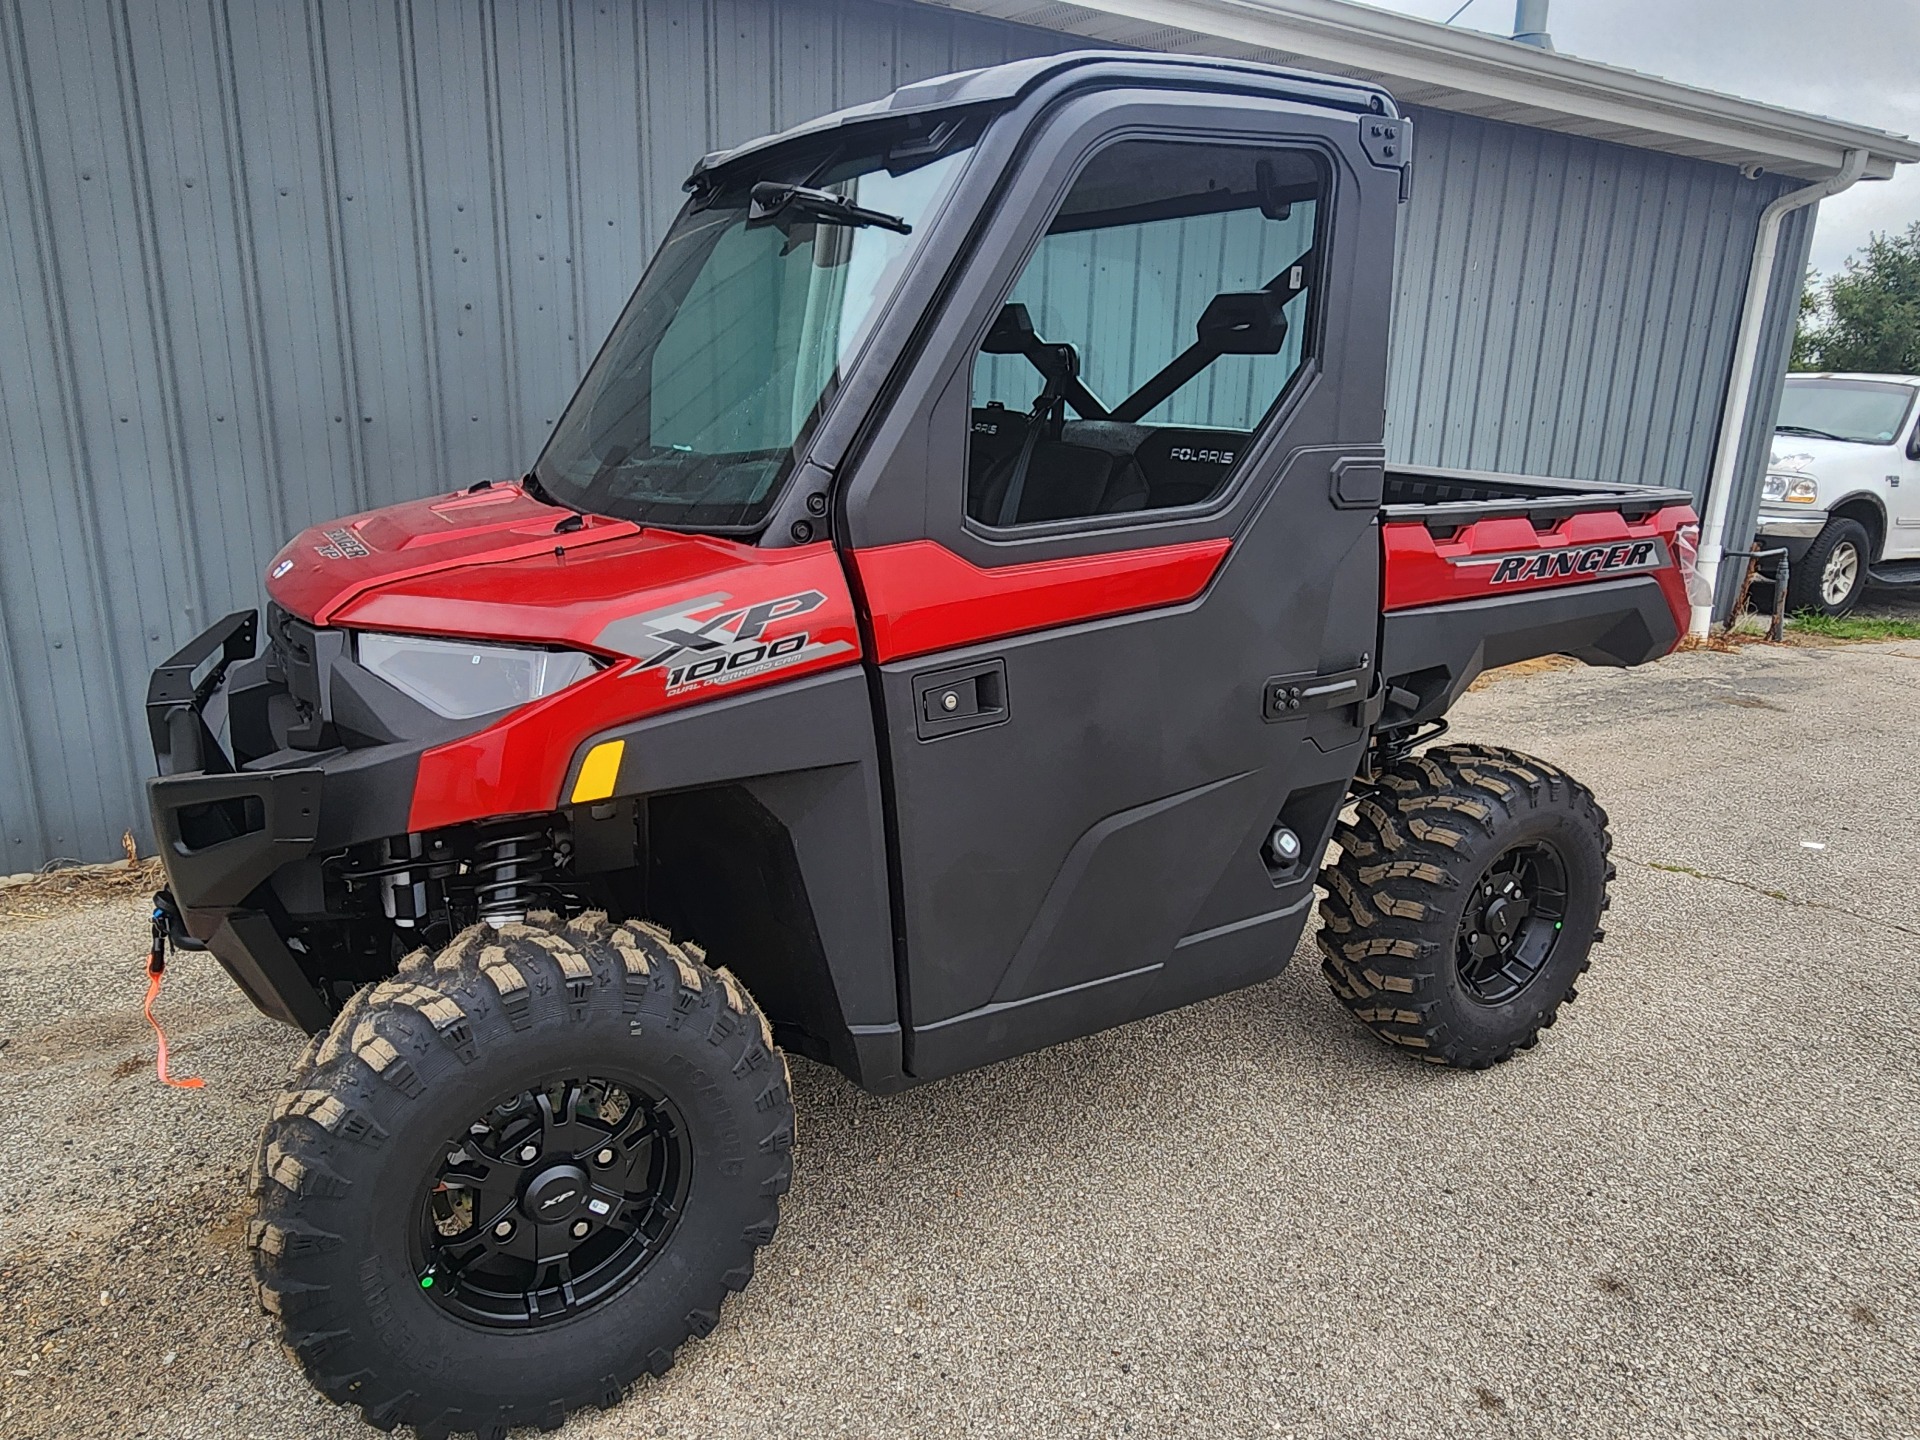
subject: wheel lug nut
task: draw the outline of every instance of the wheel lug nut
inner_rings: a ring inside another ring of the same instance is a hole
[[[610,1148],[604,1148],[595,1156],[595,1163],[601,1166],[607,1166],[612,1164],[616,1158],[614,1150]]]
[[[493,1232],[497,1238],[506,1239],[512,1234],[514,1227],[510,1220],[502,1220],[495,1225]]]
[[[591,1227],[588,1221],[583,1219],[575,1222],[571,1228],[572,1235],[576,1238],[583,1238],[588,1234]]]
[[[523,1161],[530,1162],[537,1158],[540,1152],[537,1145],[530,1143],[523,1146],[519,1152],[519,1158]]]

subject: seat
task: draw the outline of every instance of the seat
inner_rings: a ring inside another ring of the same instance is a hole
[[[1134,511],[1147,508],[1150,487],[1133,453],[1148,432],[1147,427],[1108,421],[1067,422],[1059,439],[1042,439],[1034,445],[1015,523],[1028,523]],[[974,519],[990,524],[1000,524],[1000,511],[1018,459],[1017,452],[994,461],[968,511]]]

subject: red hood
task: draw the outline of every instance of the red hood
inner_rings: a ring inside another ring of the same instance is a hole
[[[737,587],[714,584],[724,573],[778,564],[796,551],[769,551],[716,538],[642,529],[630,522],[588,515],[576,531],[555,533],[572,512],[535,501],[517,484],[501,483],[481,492],[462,492],[403,503],[304,530],[274,558],[266,579],[267,591],[280,606],[314,624],[609,649],[602,637],[610,623],[635,613],[636,601],[657,602]]]
[[[841,561],[830,541],[770,550],[717,538],[642,529],[630,523],[587,515],[578,529],[555,533],[570,512],[533,501],[514,484],[404,504],[308,529],[278,554],[266,585],[275,602],[314,624],[561,646],[597,652],[612,662],[589,677],[515,709],[474,733],[429,749],[421,755],[408,825],[416,831],[504,815],[546,811],[563,802],[570,768],[593,737],[653,714],[855,663],[861,654],[853,607]]]

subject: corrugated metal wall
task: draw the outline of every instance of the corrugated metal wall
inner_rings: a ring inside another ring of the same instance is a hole
[[[937,73],[1070,46],[1068,37],[880,0],[0,0],[0,595],[0,874],[60,857],[109,858],[127,827],[146,839],[139,783],[151,766],[139,704],[149,666],[219,613],[256,602],[262,565],[292,531],[314,520],[515,470],[532,457],[679,200],[678,183],[698,154]],[[1403,458],[1698,484],[1704,475],[1755,214],[1778,187],[1691,162],[1426,112],[1398,289],[1391,444]],[[1805,223],[1781,264],[1796,279]]]
[[[1388,451],[1395,461],[1675,486],[1704,498],[1760,211],[1798,183],[1774,176],[1748,180],[1729,167],[1423,108],[1415,111],[1415,184],[1402,216],[1389,381]],[[1727,531],[1732,548],[1749,545],[1817,213],[1812,207],[1789,213],[1782,228]],[[1745,567],[1738,561],[1722,568],[1720,603],[1734,603]]]
[[[1727,167],[1437,111],[1415,112],[1415,184],[1403,218],[1389,387],[1389,448],[1395,458],[1420,463],[1703,488],[1711,459],[1759,213],[1794,182],[1744,179]],[[1798,277],[1805,217],[1782,245],[1784,274]],[[1797,285],[1789,285],[1775,307],[1790,318],[1797,306]]]

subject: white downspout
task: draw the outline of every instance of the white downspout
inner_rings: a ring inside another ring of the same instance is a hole
[[[1829,179],[1788,192],[1767,206],[1760,218],[1709,482],[1696,564],[1697,592],[1707,599],[1692,606],[1690,634],[1704,639],[1711,627],[1719,571],[1725,547],[1724,535],[1752,390],[1756,358],[1766,315],[1781,223],[1789,212],[1818,202],[1850,187],[1863,173],[1869,156],[1865,149],[1848,149],[1840,169]]]

